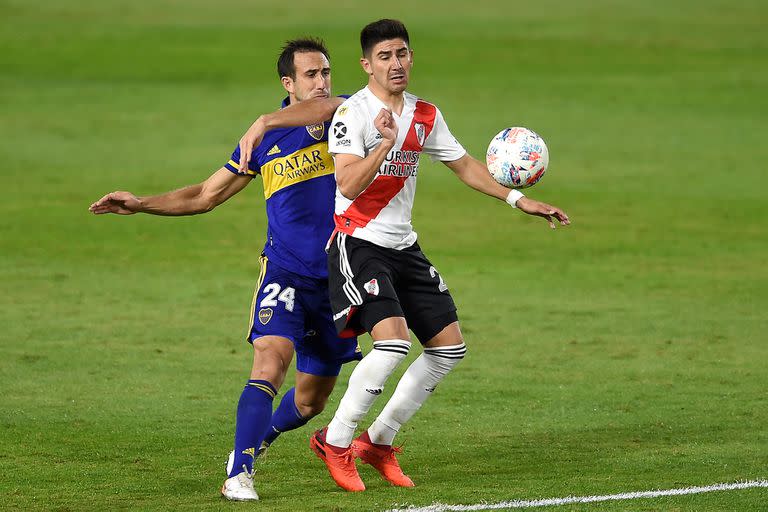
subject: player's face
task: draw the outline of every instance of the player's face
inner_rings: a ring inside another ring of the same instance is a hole
[[[362,57],[361,62],[364,69],[375,83],[386,91],[393,94],[399,93],[405,90],[408,84],[410,71],[413,64],[413,52],[402,38],[381,41],[374,46],[369,57]]]
[[[282,82],[292,101],[301,101],[312,98],[328,98],[331,93],[331,73],[329,61],[322,52],[298,52],[294,54],[295,79],[288,77],[283,77]]]

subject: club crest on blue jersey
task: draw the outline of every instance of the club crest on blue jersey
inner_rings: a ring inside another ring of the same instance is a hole
[[[273,310],[270,308],[263,308],[259,310],[258,314],[258,318],[259,320],[262,325],[266,325],[271,319],[273,315]]]
[[[327,139],[330,121],[320,123],[291,127],[277,128],[267,131],[261,141],[251,152],[247,167],[241,170],[239,163],[241,159],[239,144],[235,146],[229,160],[224,167],[234,174],[261,177],[267,214],[267,243],[262,251],[271,261],[285,269],[303,276],[320,279],[327,279],[327,258],[324,247],[333,230],[334,194],[335,188],[333,158],[328,151]],[[269,327],[275,324],[282,316],[255,308],[250,322],[260,327]],[[282,103],[283,108],[289,105],[290,99],[286,97]]]
[[[322,140],[325,133],[325,128],[323,123],[319,123],[311,125],[305,127],[310,136],[317,140]]]

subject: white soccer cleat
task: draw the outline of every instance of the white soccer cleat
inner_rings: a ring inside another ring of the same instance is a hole
[[[243,467],[244,471],[226,480],[221,489],[221,493],[226,499],[234,501],[247,501],[258,500],[259,497],[255,490],[253,483],[253,473],[248,473]]]

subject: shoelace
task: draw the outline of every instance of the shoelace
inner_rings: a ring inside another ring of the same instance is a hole
[[[341,457],[345,465],[349,466],[350,465],[354,463],[354,459],[353,450],[349,449],[341,456]]]
[[[344,471],[350,475],[354,474],[354,470],[348,468],[354,465],[354,461],[355,457],[352,449],[351,448],[347,450],[342,454],[335,453],[333,454],[340,459],[344,466]]]
[[[402,453],[404,444],[397,447],[393,446],[390,448],[392,449],[387,452],[389,453],[383,458],[389,461],[393,461],[397,465],[397,461],[394,454],[398,453]]]
[[[253,489],[253,477],[255,473],[255,469],[253,469],[249,472],[246,465],[244,464],[242,465],[243,471],[247,478],[245,484],[244,484],[242,479],[238,479],[238,481],[242,487],[246,487],[252,489]]]

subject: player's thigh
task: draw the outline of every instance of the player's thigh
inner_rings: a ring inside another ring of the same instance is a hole
[[[260,275],[253,299],[250,318],[249,342],[261,336],[281,336],[296,342],[296,336],[303,335],[305,320],[305,309],[300,295],[297,296],[297,289],[301,289],[304,279],[298,275],[270,263],[266,257],[262,257]]]
[[[271,383],[275,388],[279,388],[282,384],[293,357],[294,351],[293,343],[290,339],[280,336],[261,336],[252,341],[254,352],[250,379],[255,380],[265,380]]]
[[[282,379],[293,355],[295,343],[305,335],[305,311],[299,290],[303,282],[301,277],[270,263],[266,257],[262,257],[260,275],[254,295],[250,316],[250,324],[248,332],[248,341],[254,345],[254,359],[252,374],[267,376]]]
[[[423,345],[438,346],[433,344],[450,338],[458,339],[455,344],[461,343],[461,336],[458,326],[458,318],[454,301],[441,275],[420,250],[416,249],[403,254],[407,260],[407,264],[403,266],[402,284],[398,290],[401,305],[403,309],[408,326],[414,333]]]
[[[410,335],[406,319],[402,316],[389,316],[377,322],[370,331],[371,336],[374,341],[398,339],[396,340],[410,340]]]
[[[455,321],[444,327],[440,332],[423,344],[426,347],[430,348],[448,346],[458,345],[464,342],[458,321]]]
[[[373,333],[376,325],[385,320],[404,316],[394,284],[399,252],[377,246],[370,242],[338,233],[331,242],[329,253],[329,293],[337,331],[343,335],[358,334],[365,332]],[[408,339],[407,329],[393,329],[392,322],[386,321],[376,331],[384,331],[384,339],[397,337]]]
[[[298,372],[319,377],[337,377],[344,363],[362,359],[362,353],[356,337],[339,336],[334,321],[329,298],[327,280],[317,280],[311,288],[307,289],[303,297],[307,315],[306,331],[304,336],[296,342],[297,359],[296,364]]]

